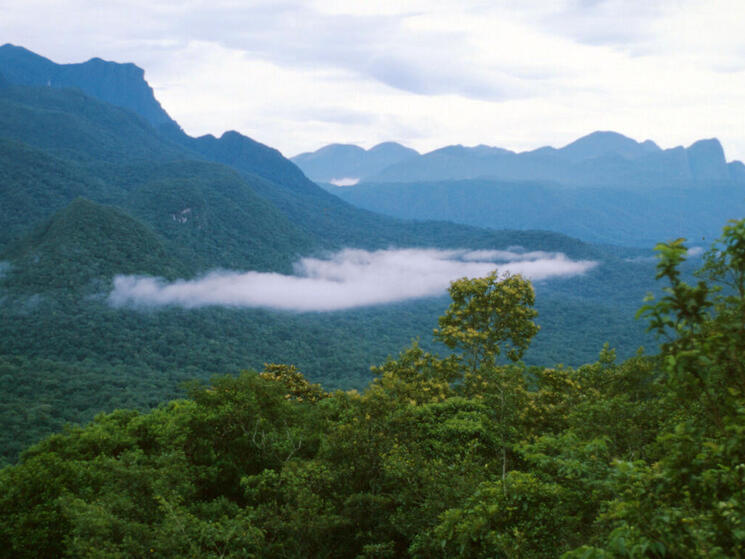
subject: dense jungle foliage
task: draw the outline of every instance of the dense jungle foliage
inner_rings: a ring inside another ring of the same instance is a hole
[[[0,306],[0,374],[5,386],[0,407],[0,463],[14,461],[22,449],[69,423],[89,422],[96,413],[123,407],[145,410],[167,400],[184,396],[183,382],[198,378],[206,381],[215,373],[236,373],[247,368],[261,369],[263,363],[283,360],[293,364],[326,389],[363,389],[371,381],[370,366],[396,354],[402,345],[426,333],[448,304],[445,297],[331,313],[298,313],[256,309],[187,309],[171,308],[156,310],[118,309],[108,306],[104,295],[81,297],[59,289],[43,294],[6,295]],[[610,340],[628,356],[643,343],[649,347],[642,324],[623,312],[627,307],[544,293],[538,285],[538,322],[542,328],[525,357],[526,364],[561,363],[578,365],[593,359],[604,342]],[[444,349],[423,336],[422,347],[439,354]]]
[[[127,409],[100,415],[86,427],[69,427],[25,451],[19,464],[0,470],[0,557],[423,557],[708,558],[743,557],[745,537],[745,220],[728,224],[719,242],[707,253],[693,283],[686,281],[680,271],[687,252],[682,240],[658,245],[657,277],[667,285],[639,311],[662,340],[659,356],[638,355],[620,362],[607,346],[594,363],[577,367],[529,367],[519,361],[536,331],[533,287],[519,276],[466,279],[451,284],[451,303],[439,319],[435,337],[451,352],[437,357],[415,343],[374,370],[375,380],[363,391],[329,392],[309,382],[291,365],[267,365],[262,371],[214,377],[210,384],[192,383],[187,398],[173,401],[147,413]]]

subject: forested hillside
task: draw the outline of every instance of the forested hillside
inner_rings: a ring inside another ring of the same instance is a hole
[[[267,365],[262,372],[214,377],[209,385],[192,383],[188,398],[173,401],[145,414],[128,409],[98,416],[89,426],[68,428],[25,451],[20,464],[0,470],[0,557],[96,557],[517,557],[612,558],[635,557],[738,557],[745,545],[742,487],[745,338],[745,221],[729,223],[720,242],[707,254],[693,284],[680,279],[687,251],[681,240],[658,245],[658,275],[666,290],[640,310],[651,328],[664,339],[659,356],[639,355],[621,362],[606,346],[596,362],[578,367],[527,367],[518,360],[537,331],[534,287],[520,276],[464,279],[450,285],[451,301],[433,334],[449,351],[438,357],[413,344],[375,369],[375,379],[364,391],[330,392],[307,381],[292,365]]]

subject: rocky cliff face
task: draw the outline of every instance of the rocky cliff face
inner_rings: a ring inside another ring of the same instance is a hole
[[[22,47],[7,44],[0,47],[0,72],[10,84],[46,86],[57,88],[74,87],[82,90],[85,94],[133,111],[143,117],[155,127],[175,124],[156,99],[152,89],[144,78],[144,70],[131,63],[122,64],[95,58],[83,63],[73,64],[57,64]]]
[[[692,175],[695,180],[726,180],[730,179],[730,175],[722,146],[717,139],[707,139],[698,141],[693,144],[687,149],[688,159]]]

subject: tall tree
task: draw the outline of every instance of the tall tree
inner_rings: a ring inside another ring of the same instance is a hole
[[[514,362],[520,359],[539,329],[533,320],[538,314],[533,308],[535,301],[535,294],[531,283],[519,275],[504,274],[501,278],[496,270],[486,277],[473,279],[463,278],[452,282],[448,292],[453,300],[446,312],[439,320],[439,329],[435,330],[435,336],[452,349],[460,348],[469,369],[474,372],[484,365],[492,365],[504,349],[508,358]]]

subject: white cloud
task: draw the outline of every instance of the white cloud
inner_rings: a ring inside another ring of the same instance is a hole
[[[470,251],[462,255],[462,259],[467,260],[485,260],[495,262],[528,261],[552,259],[556,258],[556,254],[543,251],[536,251],[524,252],[518,247],[511,247],[506,250],[478,250]]]
[[[703,255],[705,251],[703,247],[699,246],[695,246],[687,249],[687,255],[690,257],[698,257]]]
[[[589,261],[573,261],[560,253],[529,253],[525,255],[500,251],[493,253],[494,260],[488,260],[489,254],[463,250],[407,249],[370,251],[346,249],[325,259],[305,258],[296,265],[296,274],[292,276],[271,273],[218,271],[194,280],[181,280],[169,283],[159,278],[131,276],[117,276],[109,300],[113,306],[150,306],[173,305],[189,308],[207,306],[262,307],[301,311],[330,311],[388,303],[444,294],[451,281],[463,277],[482,277],[497,269],[502,273],[520,274],[535,281],[558,277],[569,277],[582,274],[597,264]]]
[[[359,183],[360,178],[346,177],[341,178],[332,178],[329,182],[334,185],[342,187],[353,186]]]

